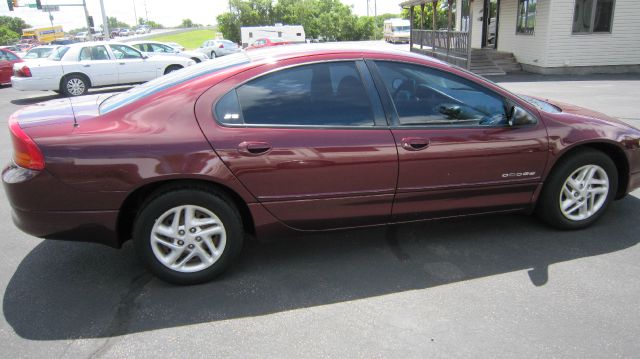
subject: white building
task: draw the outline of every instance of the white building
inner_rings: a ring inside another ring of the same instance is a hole
[[[500,53],[512,53],[525,71],[541,73],[591,73],[614,72],[640,72],[640,1],[634,0],[440,0],[440,3],[455,3],[455,9],[461,9],[455,13],[455,31],[460,32],[467,32],[471,23],[471,47],[489,52],[495,50]],[[432,0],[405,1],[401,6],[408,7],[414,6],[414,12],[421,10],[421,5],[432,6]]]

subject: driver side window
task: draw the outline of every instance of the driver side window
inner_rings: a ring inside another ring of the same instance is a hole
[[[142,58],[141,54],[137,51],[129,46],[112,44],[110,46],[117,60],[118,59],[138,59]]]
[[[466,79],[431,68],[412,64],[384,61],[375,61],[381,77],[394,103],[401,126],[423,126],[427,125],[442,126],[504,126],[508,124],[506,105],[503,98],[485,89]]]

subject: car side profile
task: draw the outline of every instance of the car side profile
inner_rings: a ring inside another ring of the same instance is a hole
[[[610,203],[640,186],[640,130],[602,114],[567,104],[513,94],[487,80],[445,63],[413,53],[313,45],[294,45],[241,53],[198,64],[120,93],[53,100],[19,110],[8,119],[14,146],[14,161],[3,170],[3,182],[17,226],[26,233],[42,238],[97,242],[117,248],[131,238],[142,261],[157,276],[172,283],[190,284],[208,281],[223,272],[239,253],[247,233],[263,238],[472,215],[513,212],[535,213],[546,223],[560,229],[586,228],[603,215]]]
[[[127,43],[140,51],[144,54],[150,56],[160,55],[171,56],[177,56],[190,59],[197,63],[204,61],[208,59],[207,55],[201,52],[193,51],[184,51],[176,49],[168,44],[160,42],[150,41],[135,41]]]
[[[24,91],[41,90],[57,91],[67,96],[78,96],[86,94],[90,88],[95,87],[142,83],[179,69],[196,64],[191,59],[174,56],[159,56],[148,57],[129,45],[113,42],[84,42],[58,47],[53,52],[47,59],[32,60],[14,65],[11,80],[12,85],[15,89]]]
[[[273,46],[274,46],[288,45],[292,43],[279,38],[259,38],[254,41],[247,49],[254,49]]]
[[[218,39],[214,40],[208,40],[203,43],[196,51],[200,52],[207,55],[211,59],[236,53],[241,51],[240,47],[232,41],[223,39]]]
[[[0,85],[10,83],[13,72],[13,65],[24,61],[12,51],[7,49],[0,49]]]

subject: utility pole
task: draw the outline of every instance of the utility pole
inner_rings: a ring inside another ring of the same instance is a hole
[[[367,17],[369,17],[369,10],[370,6],[369,1],[371,0],[367,0],[366,3]]]
[[[133,6],[135,21],[136,27],[138,24],[138,19],[136,10],[135,1],[136,0],[131,1],[133,2]]]
[[[374,0],[374,16],[377,17],[377,0]]]
[[[149,20],[148,18],[147,5],[146,0],[144,0],[144,2],[145,16],[146,22],[150,21]]]
[[[86,5],[86,0],[83,0],[83,6],[82,4],[85,14],[85,20],[87,24],[87,30],[88,28],[87,36],[90,41],[94,40],[93,39],[93,35],[91,30],[91,26],[89,22],[89,14]]]
[[[103,28],[103,36],[105,39],[109,39],[110,37],[109,27],[108,22],[108,18],[105,11],[104,5],[104,1],[100,0],[101,12],[102,12]]]

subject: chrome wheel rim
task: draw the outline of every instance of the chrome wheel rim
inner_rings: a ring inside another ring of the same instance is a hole
[[[601,167],[597,165],[586,165],[575,170],[565,181],[562,187],[559,199],[559,203],[562,214],[568,219],[574,221],[581,221],[590,218],[602,208],[606,201],[609,189],[609,179],[605,170]]]
[[[84,82],[80,79],[76,78],[72,78],[67,81],[66,87],[68,92],[74,96],[81,95],[85,92],[85,86]]]
[[[211,266],[218,260],[223,253],[226,245],[226,230],[221,220],[211,211],[203,207],[192,205],[182,205],[170,209],[157,218],[151,232],[150,239],[153,252],[158,261],[171,270],[186,273],[198,272]]]

